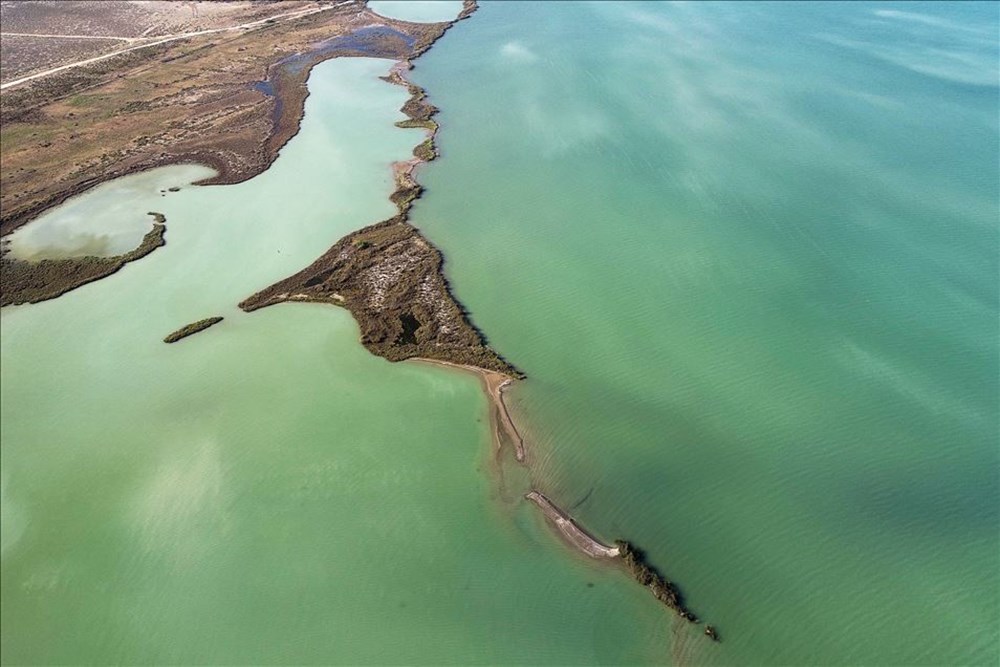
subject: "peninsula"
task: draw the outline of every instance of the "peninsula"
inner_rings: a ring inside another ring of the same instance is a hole
[[[136,21],[146,20],[154,34],[164,17],[135,17],[130,2],[101,5],[99,24],[109,24],[122,33],[111,38],[117,50],[4,82],[0,99],[0,236],[5,236],[61,202],[106,181],[166,164],[199,163],[212,167],[217,174],[198,185],[242,183],[267,169],[290,138],[298,132],[308,91],[305,83],[313,66],[334,57],[372,57],[408,60],[428,49],[454,22],[414,23],[384,17],[369,10],[362,0],[310,2],[296,0],[279,5],[265,1],[253,4],[247,22],[244,7],[218,27],[146,38],[134,33]],[[0,304],[11,305],[53,298],[77,286],[104,277],[163,243],[162,229],[157,228],[126,259],[79,257],[41,262],[32,268],[9,258],[6,248],[0,248]],[[25,16],[15,15],[19,32],[10,39],[54,42],[66,49],[64,36],[49,34],[66,29],[49,26],[74,3],[32,2]],[[34,58],[32,49],[5,48],[4,70],[27,72]],[[466,17],[475,9],[470,0],[456,21]],[[69,50],[69,59],[82,54]]]

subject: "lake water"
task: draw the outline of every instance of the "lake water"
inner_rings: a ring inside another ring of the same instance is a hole
[[[394,128],[407,91],[379,80],[389,61],[337,59],[314,69],[303,127],[269,171],[247,183],[123,197],[144,225],[151,195],[167,218],[167,245],[121,271],[50,302],[0,311],[2,478],[2,656],[4,663],[337,663],[996,664],[998,632],[997,110],[996,5],[761,5],[488,2],[420,59],[413,75],[441,109],[440,158],[417,174],[429,191],[414,209],[414,222],[444,251],[453,288],[497,349],[529,374],[510,401],[529,437],[531,466],[523,470],[490,452],[485,401],[474,377],[414,363],[390,364],[365,352],[348,312],[323,305],[286,304],[243,315],[235,303],[311,261],[345,233],[392,215],[390,162],[406,157],[423,132]],[[531,485],[548,493],[603,538],[629,537],[682,588],[693,611],[718,626],[724,642],[716,646],[673,618],[636,584],[569,551],[519,497]],[[216,314],[227,320],[173,346],[160,339],[185,323]],[[97,189],[62,207],[96,219],[105,206]],[[192,175],[179,166],[157,176],[181,186]]]
[[[150,212],[160,212],[164,198],[176,194],[170,191],[214,175],[214,170],[199,164],[157,168],[131,175],[97,186],[84,197],[76,197],[40,216],[30,224],[22,227],[8,237],[11,255],[26,260],[52,259],[90,255],[99,256],[111,256],[123,254],[139,245],[144,235],[152,228],[153,218]]]
[[[462,0],[373,0],[368,3],[369,8],[380,15],[412,22],[436,22],[453,20],[461,11],[463,6]]]
[[[688,645],[680,656],[698,664],[995,664],[998,659],[998,530],[998,169],[997,4],[489,3],[421,60],[413,74],[441,109],[440,159],[420,175],[430,194],[415,209],[414,221],[444,252],[451,284],[493,344],[530,376],[511,396],[534,433],[534,479],[600,534],[633,538],[683,588],[694,611],[720,628],[721,646]]]

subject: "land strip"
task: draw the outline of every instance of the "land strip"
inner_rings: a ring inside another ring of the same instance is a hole
[[[165,343],[172,344],[182,339],[200,332],[224,320],[222,316],[216,316],[197,321],[189,324],[169,334],[163,339]]]
[[[440,360],[415,357],[414,361],[452,368],[475,374],[480,378],[483,390],[490,402],[491,439],[497,452],[501,451],[507,446],[511,446],[514,451],[515,459],[522,464],[526,462],[526,450],[524,440],[514,423],[504,400],[504,390],[515,381],[509,374],[484,369],[480,367],[466,365]]]
[[[401,109],[409,119],[398,124],[407,127],[423,127],[428,133],[427,139],[415,148],[412,159],[393,164],[396,188],[390,198],[397,205],[398,215],[345,236],[305,269],[254,294],[239,304],[245,312],[287,301],[319,302],[346,307],[361,326],[361,343],[374,354],[392,361],[419,358],[478,368],[512,378],[524,376],[489,347],[484,335],[471,322],[464,308],[454,298],[443,272],[443,255],[408,222],[408,212],[423,190],[412,175],[416,166],[435,158],[434,136],[438,128],[432,117],[438,110],[427,102],[425,91],[405,79],[401,73],[413,67],[408,57],[395,66],[385,80],[408,88],[410,97]],[[468,16],[476,7],[470,0],[456,21]],[[439,23],[438,37],[455,22]],[[429,44],[415,47],[411,58],[428,48]]]
[[[619,548],[606,545],[598,540],[580,526],[565,512],[555,505],[542,493],[533,490],[526,494],[525,498],[538,506],[546,518],[551,521],[564,538],[577,549],[589,556],[596,558],[615,558],[619,556]]]
[[[215,167],[219,175],[201,184],[239,183],[265,170],[300,126],[309,70],[320,61],[339,56],[393,57],[400,61],[385,79],[411,91],[400,127],[423,127],[429,133],[410,159],[392,165],[397,187],[391,198],[399,210],[396,216],[346,236],[305,269],[249,297],[239,305],[245,312],[290,300],[320,302],[348,308],[361,326],[362,343],[373,353],[390,360],[417,359],[478,372],[491,403],[491,422],[498,447],[505,438],[514,443],[517,461],[525,462],[525,444],[504,403],[503,390],[524,375],[493,350],[452,294],[443,272],[443,256],[408,221],[409,209],[423,191],[412,174],[418,165],[436,158],[434,109],[423,90],[404,78],[412,62],[455,22],[416,25],[377,16],[353,0],[276,21],[257,21],[254,30],[216,29],[171,37],[63,66],[7,84],[0,103],[4,126],[0,133],[0,203],[4,207],[0,234],[7,234],[55,204],[104,181],[162,164],[197,161]],[[115,258],[88,258],[30,263],[3,256],[0,304],[32,302],[52,297],[113,272],[164,243],[162,215],[137,250]],[[571,544],[593,558],[621,558],[632,577],[685,620],[698,621],[685,607],[679,593],[629,542],[616,541],[614,547],[601,543],[541,493],[532,490],[527,496]],[[217,317],[194,322],[168,335],[165,342],[174,342],[222,321]],[[467,18],[477,6],[468,0],[457,20]],[[156,134],[134,136],[155,126],[168,128]],[[710,625],[705,634],[718,639]]]
[[[275,15],[272,7],[267,17],[239,25],[207,30],[159,44],[29,82],[0,93],[0,235],[6,235],[53,206],[100,183],[160,165],[195,162],[211,166],[218,173],[200,185],[242,182],[267,169],[287,141],[297,133],[308,91],[305,82],[313,66],[330,58],[346,56],[406,59],[425,51],[451,24],[415,24],[384,18],[366,9],[361,1],[348,0]],[[5,248],[1,248],[0,304],[9,305],[53,298],[79,285],[113,273],[111,258],[80,257],[46,262],[34,267],[8,257]],[[397,177],[408,185],[398,197],[414,199],[420,191],[404,169]],[[441,261],[436,249],[430,255],[429,262]]]
[[[574,548],[592,558],[619,560],[632,578],[648,589],[659,602],[676,613],[680,618],[694,624],[701,623],[696,615],[687,608],[679,588],[649,563],[644,553],[626,540],[614,540],[614,547],[603,543],[582,527],[565,511],[556,505],[543,494],[535,490],[531,490],[525,495],[526,499],[538,506],[543,514],[565,540]],[[704,633],[714,641],[719,641],[718,633],[714,626],[707,624]]]

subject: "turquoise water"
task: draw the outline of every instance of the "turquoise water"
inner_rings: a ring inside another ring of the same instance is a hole
[[[440,158],[417,174],[428,190],[413,219],[444,252],[453,288],[495,347],[530,375],[509,396],[529,442],[529,469],[491,453],[485,401],[473,377],[412,363],[390,364],[365,352],[349,314],[333,307],[292,303],[242,315],[238,300],[305,265],[350,230],[392,215],[390,162],[406,157],[423,132],[394,128],[407,91],[379,80],[389,61],[339,59],[314,69],[303,127],[268,172],[242,185],[183,189],[160,199],[169,244],[114,275],[52,301],[0,311],[2,660],[6,663],[996,664],[998,653],[998,330],[996,5],[772,5],[488,2],[419,60],[413,75],[441,109]],[[674,620],[620,573],[594,565],[565,548],[519,495],[531,484],[550,494],[603,538],[631,538],[683,589],[693,610],[719,628],[724,643],[714,646]],[[187,322],[216,314],[225,322],[170,347],[160,338]],[[103,206],[95,191],[70,204],[97,217]],[[150,203],[128,199],[142,223]],[[184,167],[162,172],[182,184]]]
[[[441,159],[421,175],[431,194],[416,207],[414,221],[444,251],[457,293],[495,345],[531,377],[512,394],[533,433],[534,479],[549,493],[600,533],[632,537],[683,587],[694,610],[721,629],[723,644],[685,654],[693,662],[725,664],[996,664],[998,657],[998,284],[997,5],[538,3],[486,3],[473,19],[423,58],[413,75],[442,109]]]
[[[463,8],[462,0],[373,0],[368,3],[368,7],[373,11],[384,16],[415,22],[436,22],[453,20]]]
[[[337,59],[313,71],[303,128],[267,173],[237,186],[187,188],[157,200],[168,220],[167,245],[114,275],[42,304],[0,310],[3,391],[0,395],[2,658],[5,664],[213,664],[573,663],[654,661],[669,644],[662,616],[647,613],[643,594],[617,573],[568,556],[532,510],[520,500],[516,471],[499,478],[490,448],[485,400],[474,376],[419,364],[392,364],[366,353],[348,312],[320,305],[286,304],[247,315],[235,308],[240,299],[309,263],[344,233],[393,215],[391,161],[405,159],[424,132],[395,128],[407,91],[377,79],[391,67],[390,61]],[[212,329],[168,347],[161,337],[186,323],[215,314],[227,318]],[[66,205],[86,218],[101,216],[106,198],[97,189]],[[192,169],[181,166],[158,172],[167,182],[185,183]],[[149,192],[129,201],[144,216]]]

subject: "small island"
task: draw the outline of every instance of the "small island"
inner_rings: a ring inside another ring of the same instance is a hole
[[[163,341],[168,344],[173,343],[204,330],[222,321],[224,318],[220,316],[215,316],[190,323],[166,336]]]

